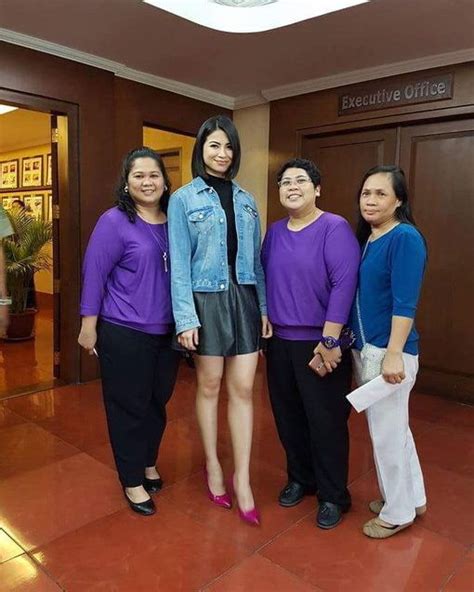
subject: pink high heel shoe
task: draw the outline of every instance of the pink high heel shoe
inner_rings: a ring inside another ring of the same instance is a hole
[[[238,510],[239,516],[242,520],[250,525],[255,526],[260,526],[260,514],[256,507],[252,508],[251,510],[245,511],[241,510],[239,506]]]
[[[238,499],[237,498],[238,513],[241,520],[252,526],[260,526],[261,520],[260,513],[255,506],[249,510],[243,511],[240,507],[238,503]],[[234,482],[234,477],[233,475],[231,486],[232,491],[235,491]]]
[[[209,499],[215,504],[220,507],[227,509],[231,509],[232,505],[232,501],[231,497],[227,492],[223,494],[219,495],[213,494],[209,486],[208,476],[206,467],[203,470],[207,488],[208,494]]]

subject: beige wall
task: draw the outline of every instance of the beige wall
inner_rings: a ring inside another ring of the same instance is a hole
[[[233,120],[239,132],[242,149],[242,158],[240,170],[236,180],[243,187],[255,196],[260,215],[263,231],[265,231],[267,215],[268,175],[269,124],[269,105],[265,104],[234,111]]]
[[[41,155],[45,155],[51,152],[51,148],[50,144],[44,144],[39,146],[32,146],[18,150],[0,153],[0,161],[18,159],[20,168],[20,177],[19,182],[21,185],[21,158]],[[38,272],[35,276],[35,287],[37,291],[52,294],[53,292],[53,274],[52,270]],[[0,193],[1,197],[17,198],[23,200],[26,196],[30,196],[39,193],[43,194],[46,207],[48,207],[46,203],[47,195],[52,190],[41,189],[37,190],[36,188],[32,187],[18,190],[10,190]],[[52,258],[52,244],[45,246],[45,250]],[[46,159],[43,157],[43,166],[46,166]],[[45,171],[43,171],[43,181],[45,177]]]
[[[191,167],[191,158],[195,140],[193,137],[183,135],[147,127],[143,127],[143,139],[144,145],[159,151],[160,150],[174,149],[181,148],[182,162],[181,160],[182,172],[182,184],[186,184],[192,180]]]

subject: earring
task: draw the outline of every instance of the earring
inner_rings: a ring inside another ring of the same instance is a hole
[[[125,185],[124,190],[125,193],[128,193],[128,187],[129,186]]]
[[[168,186],[166,184],[164,187],[164,191],[167,191],[168,190]]]

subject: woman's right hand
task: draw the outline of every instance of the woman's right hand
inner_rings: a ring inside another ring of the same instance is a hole
[[[97,340],[97,334],[95,330],[87,330],[82,327],[79,335],[78,340],[79,345],[85,349],[89,354],[89,355],[93,355],[93,351],[95,347]]]
[[[177,340],[180,345],[186,349],[191,351],[195,351],[199,343],[199,339],[198,328],[194,328],[188,330],[181,333],[177,336]]]
[[[83,347],[90,355],[94,355],[94,350],[97,340],[97,333],[96,329],[97,321],[97,316],[86,316],[82,318],[81,328],[78,340],[79,345]]]

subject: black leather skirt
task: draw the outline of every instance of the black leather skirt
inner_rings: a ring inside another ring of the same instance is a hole
[[[196,353],[200,355],[231,356],[246,354],[258,351],[261,331],[261,317],[258,304],[255,286],[251,285],[238,285],[233,277],[233,273],[229,269],[229,289],[224,292],[193,292],[194,300],[197,314],[201,324],[199,331],[199,345]]]

